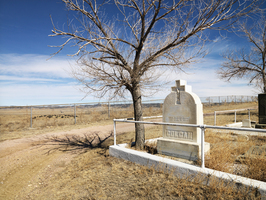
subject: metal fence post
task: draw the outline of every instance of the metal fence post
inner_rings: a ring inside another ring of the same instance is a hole
[[[32,108],[31,106],[30,111],[31,111],[30,116],[30,128],[32,128]]]
[[[74,104],[74,124],[76,124],[76,104]]]
[[[114,145],[116,145],[116,121],[114,119]]]
[[[110,117],[110,102],[108,102],[108,120]]]
[[[235,111],[235,124],[236,122],[236,109]]]
[[[201,167],[204,168],[205,168],[205,162],[204,147],[204,142],[205,144],[204,139],[205,127],[204,124],[201,128]]]
[[[216,126],[216,111],[214,111],[214,126]]]

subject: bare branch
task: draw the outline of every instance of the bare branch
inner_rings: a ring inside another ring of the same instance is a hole
[[[112,98],[116,96],[125,96],[127,91],[131,94],[134,107],[134,118],[137,120],[142,120],[141,98],[145,89],[151,90],[151,86],[157,86],[162,84],[156,82],[163,72],[169,69],[176,71],[184,71],[188,64],[194,62],[196,58],[200,57],[205,54],[204,49],[204,44],[209,38],[202,32],[207,29],[214,29],[221,30],[228,29],[231,25],[242,17],[255,12],[259,9],[260,0],[198,0],[194,1],[180,0],[100,0],[62,0],[68,8],[78,14],[75,21],[73,21],[71,31],[64,31],[54,26],[52,36],[62,36],[67,38],[63,44],[58,45],[59,49],[55,54],[59,53],[64,47],[72,41],[77,48],[75,55],[82,57],[78,61],[79,66],[73,72],[73,76],[83,85],[83,89],[86,94],[96,94],[99,98],[107,94]],[[136,134],[136,140],[137,146],[144,142],[143,134]],[[136,127],[137,131],[144,133],[144,126],[137,123]],[[104,12],[109,9],[107,13]]]
[[[260,20],[252,25],[248,26],[248,22],[246,21],[238,24],[234,27],[236,34],[240,36],[244,36],[250,43],[250,50],[246,51],[242,49],[238,51],[227,51],[223,56],[226,60],[222,65],[219,72],[220,78],[228,80],[228,81],[233,78],[245,78],[249,79],[250,84],[254,83],[257,88],[259,84],[262,85],[262,92],[266,93],[266,69],[265,71],[266,63],[265,64],[266,56],[266,42],[265,38],[266,32],[266,24],[265,17],[262,15]]]

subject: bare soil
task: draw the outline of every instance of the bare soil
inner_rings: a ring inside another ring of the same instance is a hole
[[[113,130],[113,125],[106,125],[104,126],[93,126],[86,128],[75,129],[67,131],[51,132],[30,137],[3,141],[0,144],[0,199],[32,199],[30,193],[34,189],[39,188],[45,184],[45,181],[52,177],[57,173],[66,168],[69,164],[75,158],[81,153],[80,149],[76,149],[76,151],[65,151],[60,148],[60,143],[51,142],[52,138],[64,138],[73,135],[82,137],[86,134],[87,135],[97,133],[102,139],[109,135]],[[118,123],[117,126],[117,134],[134,130],[134,124]]]

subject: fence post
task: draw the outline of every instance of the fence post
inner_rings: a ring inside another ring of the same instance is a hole
[[[110,102],[108,102],[108,120],[110,117]]]
[[[201,167],[204,168],[205,168],[205,162],[204,147],[204,142],[205,144],[204,140],[205,126],[204,125],[200,127],[201,129]]]
[[[31,110],[30,117],[30,128],[32,128],[32,107],[31,105],[30,112]]]
[[[235,111],[235,124],[236,122],[236,109]]]
[[[214,111],[214,126],[216,126],[216,111]]]
[[[116,145],[116,121],[114,119],[114,145]]]
[[[248,113],[249,119],[250,121],[250,109],[248,109]]]
[[[76,124],[76,104],[74,104],[74,124]]]

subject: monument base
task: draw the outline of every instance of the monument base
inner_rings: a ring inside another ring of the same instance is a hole
[[[201,145],[202,144],[193,142],[181,141],[173,140],[165,138],[159,138],[157,141],[157,149],[158,153],[169,156],[171,156],[195,161],[199,159],[197,158],[201,158]],[[205,153],[209,152],[210,148],[210,143],[205,142],[204,149]]]

